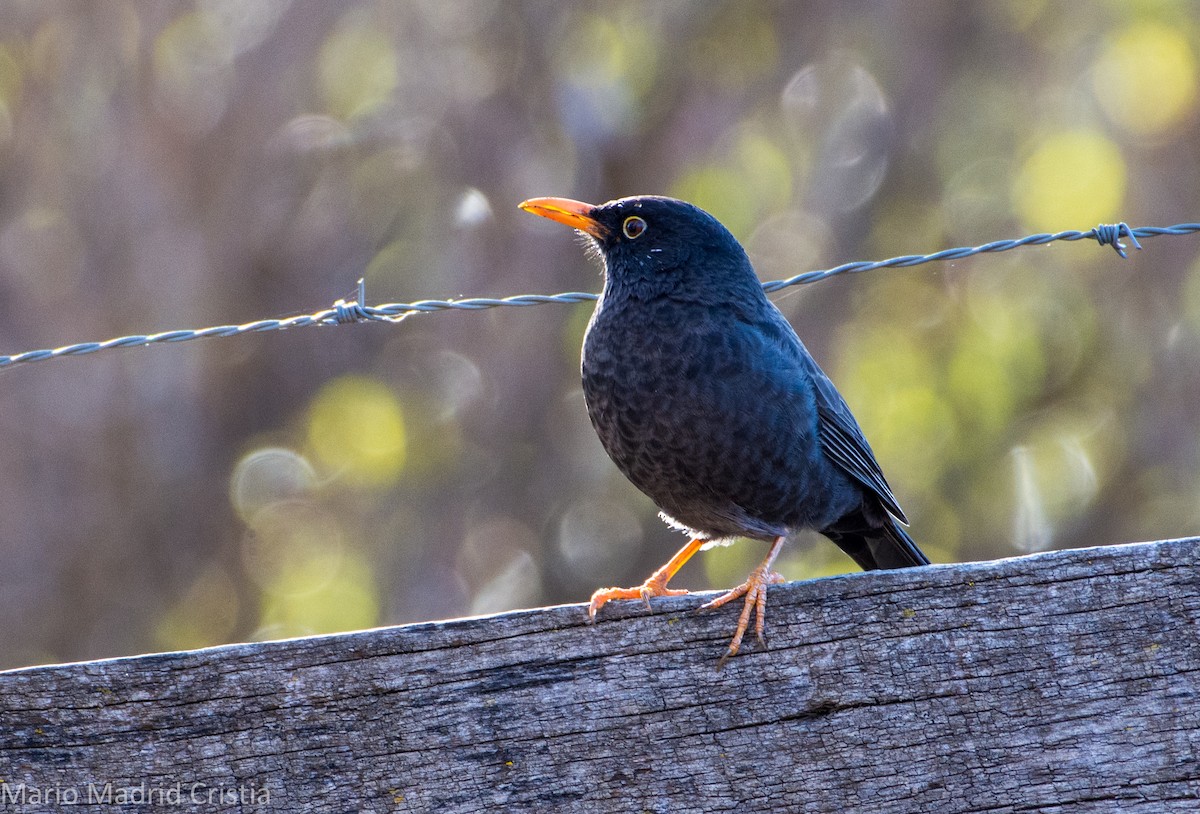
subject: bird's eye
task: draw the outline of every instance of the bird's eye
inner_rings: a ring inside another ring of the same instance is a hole
[[[645,232],[647,225],[643,219],[637,216],[629,216],[623,223],[623,232],[626,238],[631,239],[636,239]]]

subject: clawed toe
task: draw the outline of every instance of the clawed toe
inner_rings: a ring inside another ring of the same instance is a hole
[[[690,593],[685,589],[672,589],[648,579],[646,582],[639,586],[628,588],[613,587],[600,589],[594,592],[589,602],[588,611],[589,622],[594,622],[598,612],[608,601],[626,599],[641,599],[648,609],[650,608],[650,598],[660,596],[680,596]]]
[[[676,596],[685,595],[689,592],[684,589],[672,589],[667,587],[667,583],[674,575],[701,547],[705,540],[693,539],[679,551],[665,564],[639,586],[630,588],[618,588],[614,587],[599,589],[592,594],[588,609],[589,622],[593,622],[599,610],[608,602],[615,599],[641,599],[649,610],[651,597],[660,596]]]
[[[764,635],[766,611],[766,589],[768,585],[784,582],[783,576],[770,569],[782,545],[784,538],[780,537],[774,543],[766,559],[752,572],[745,582],[699,607],[701,611],[716,608],[741,597],[745,597],[734,635],[725,653],[718,662],[719,670],[727,660],[737,654],[749,624],[751,613],[755,616],[755,632],[756,638],[763,649],[767,647]]]

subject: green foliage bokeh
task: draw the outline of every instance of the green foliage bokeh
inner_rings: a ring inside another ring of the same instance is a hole
[[[1200,16],[1190,2],[1094,2],[1085,16],[1067,2],[788,4],[761,2],[660,3],[342,2],[111,2],[103,4],[0,4],[0,337],[7,353],[89,339],[314,311],[345,294],[362,275],[372,302],[598,289],[599,273],[568,233],[515,210],[524,197],[561,195],[596,201],[642,192],[680,195],[712,210],[745,244],[765,280],[839,264],[1117,221],[1160,225],[1197,219],[1200,203],[1197,95]],[[315,329],[100,354],[3,372],[0,390],[0,667],[344,629],[584,599],[595,586],[638,582],[682,543],[605,458],[585,418],[576,361],[590,305],[412,316],[398,324]],[[847,397],[912,520],[912,534],[936,561],[989,558],[1045,549],[1187,535],[1200,524],[1200,241],[1160,238],[1126,260],[1084,242],[846,277],[777,294],[776,300]],[[717,588],[741,580],[763,551],[746,542],[702,554],[678,583]],[[786,576],[805,579],[854,569],[833,545],[802,535],[780,562]]]

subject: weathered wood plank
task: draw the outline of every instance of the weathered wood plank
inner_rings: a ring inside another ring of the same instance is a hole
[[[1045,554],[1010,560],[840,577],[771,587],[770,652],[749,652],[714,670],[733,623],[731,613],[693,614],[698,597],[657,601],[652,615],[633,602],[606,607],[601,623],[587,627],[579,605],[333,636],[0,672],[0,796],[0,812],[111,811],[124,792],[128,810],[247,811],[368,812],[711,812],[715,811],[1028,812],[1196,812],[1200,802],[1200,539]]]

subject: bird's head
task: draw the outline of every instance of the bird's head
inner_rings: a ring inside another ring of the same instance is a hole
[[[726,288],[732,283],[757,282],[744,251],[732,234],[714,217],[698,207],[680,200],[657,196],[635,196],[594,205],[563,198],[534,198],[519,204],[524,210],[575,228],[589,237],[602,256],[609,282],[651,285],[655,287]]]

